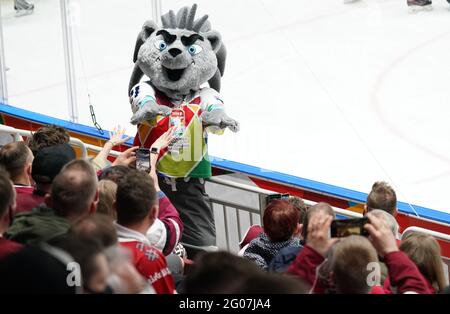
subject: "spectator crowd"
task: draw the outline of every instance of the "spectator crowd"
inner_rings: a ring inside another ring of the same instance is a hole
[[[183,233],[184,225],[177,210],[159,186],[156,168],[158,155],[150,154],[150,169],[148,173],[136,169],[136,146],[127,149],[111,162],[108,158],[110,151],[128,140],[124,135],[125,129],[116,128],[100,152],[94,157],[79,159],[69,142],[70,136],[66,129],[53,125],[40,128],[25,141],[12,142],[0,147],[0,293],[74,293],[111,294],[127,293],[156,294],[191,293],[305,293],[400,294],[408,293],[429,294],[448,292],[448,282],[445,276],[439,243],[432,236],[413,232],[401,240],[397,218],[397,200],[395,192],[386,182],[376,182],[368,195],[364,211],[364,233],[337,238],[331,237],[330,228],[336,217],[332,207],[326,203],[307,205],[299,197],[271,201],[263,213],[262,226],[252,225],[240,243],[240,252],[236,255],[224,251],[191,253],[180,241]],[[159,151],[172,142],[172,131],[170,129],[151,145]]]

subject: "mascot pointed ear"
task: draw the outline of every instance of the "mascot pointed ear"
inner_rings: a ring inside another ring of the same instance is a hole
[[[215,31],[209,31],[209,32],[205,34],[206,38],[210,41],[213,51],[217,54],[222,45],[221,34]]]
[[[155,31],[158,29],[157,25],[152,21],[146,21],[143,26],[141,31],[138,36],[136,42],[133,57],[133,62],[136,63],[138,55],[139,50],[142,45],[151,35]],[[137,64],[135,64],[129,83],[128,92],[129,93],[135,84],[139,83],[144,74]]]
[[[158,29],[158,27],[155,22],[154,22],[150,20],[145,22],[140,33],[139,34],[136,41],[133,57],[133,62],[135,63],[137,59],[138,53],[141,46],[151,35],[152,33]]]

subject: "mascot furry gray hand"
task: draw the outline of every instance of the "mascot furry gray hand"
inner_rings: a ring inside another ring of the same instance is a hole
[[[221,80],[225,68],[226,51],[219,33],[211,29],[207,14],[199,19],[195,18],[197,6],[194,4],[191,8],[185,7],[179,10],[176,15],[172,10],[161,17],[162,28],[152,21],[145,22],[137,40],[133,59],[135,66],[129,83],[129,95],[133,113],[130,123],[138,125],[138,133],[135,139],[135,145],[150,148],[154,141],[170,128],[174,128],[175,140],[168,148],[160,152],[157,168],[159,174],[161,190],[167,195],[179,212],[184,224],[183,243],[188,245],[204,247],[216,245],[214,218],[204,186],[204,179],[211,176],[211,166],[207,152],[207,132],[220,134],[227,128],[237,133],[240,124],[225,113],[223,99],[219,93]],[[148,81],[140,81],[144,75],[148,77]],[[204,87],[208,82],[210,87]]]

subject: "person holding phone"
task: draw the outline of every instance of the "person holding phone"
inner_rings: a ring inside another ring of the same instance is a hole
[[[383,258],[388,270],[391,283],[397,287],[397,294],[412,293],[426,294],[431,293],[424,278],[420,273],[417,267],[404,253],[399,250],[395,237],[387,223],[383,220],[370,213],[367,214],[369,221],[364,227],[369,234],[368,238],[360,236],[352,236],[344,238],[330,238],[330,228],[333,218],[320,211],[316,215],[312,216],[307,229],[308,234],[305,246],[287,272],[300,278],[312,285],[311,291],[315,293],[323,293],[327,288],[322,281],[318,281],[316,276],[318,267],[329,258],[328,262],[330,266],[329,279],[329,284],[334,286],[337,293],[354,293],[363,294],[372,293],[374,287],[369,284],[373,269],[369,269],[369,266],[378,263],[378,255]],[[333,247],[333,253],[331,257],[327,255]]]
[[[184,248],[178,243],[181,239],[184,225],[180,218],[178,211],[161,189],[159,185],[157,170],[157,164],[160,151],[168,147],[174,140],[174,135],[177,128],[171,127],[154,142],[149,150],[150,154],[149,174],[153,181],[156,190],[158,194],[160,211],[157,219],[164,223],[164,226],[154,223],[147,234],[152,241],[152,235],[166,234],[166,236],[159,237],[166,240],[163,251],[166,256],[168,266],[172,273],[176,287],[183,280],[183,276],[185,264],[186,253]],[[175,253],[174,249],[181,246],[182,253]]]
[[[150,168],[149,173],[155,184],[156,190],[162,193],[159,185],[157,171],[157,167],[156,167],[161,150],[165,149],[171,144],[174,139],[174,135],[175,129],[174,127],[170,128],[164,133],[152,144],[150,150],[149,148]]]
[[[148,239],[151,244],[162,251],[166,258],[168,266],[174,279],[176,286],[183,279],[184,265],[184,258],[173,253],[174,249],[178,244],[181,238],[183,230],[183,225],[178,212],[169,199],[160,188],[158,180],[157,165],[159,153],[170,145],[174,139],[175,127],[170,128],[155,141],[149,149],[143,148],[136,149],[136,169],[148,173],[151,178],[158,197],[159,207],[158,217],[146,233]]]

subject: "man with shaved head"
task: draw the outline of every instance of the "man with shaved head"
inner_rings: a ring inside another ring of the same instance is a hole
[[[5,169],[14,185],[17,196],[17,207],[19,208],[23,207],[23,203],[32,195],[34,190],[32,176],[32,165],[34,157],[32,152],[23,141],[19,141],[6,144],[0,150],[0,163]]]

